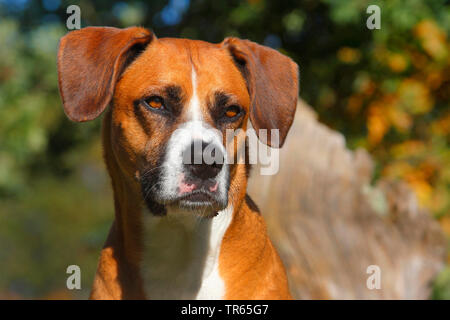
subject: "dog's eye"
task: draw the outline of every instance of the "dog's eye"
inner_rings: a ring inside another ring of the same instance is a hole
[[[227,107],[225,110],[225,115],[227,118],[231,120],[234,119],[240,115],[241,111],[240,107],[235,105],[234,105]]]
[[[146,106],[152,109],[156,109],[161,110],[159,109],[164,109],[164,102],[162,98],[158,96],[154,96],[143,100],[143,101]]]

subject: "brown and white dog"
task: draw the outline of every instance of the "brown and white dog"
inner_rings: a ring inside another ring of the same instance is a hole
[[[182,39],[165,38],[159,39],[150,31],[139,27],[120,29],[105,27],[90,27],[68,33],[61,39],[58,54],[59,86],[65,112],[71,120],[80,122],[95,119],[111,104],[104,115],[102,132],[105,162],[111,178],[114,194],[115,218],[101,255],[91,294],[91,299],[291,299],[284,266],[267,235],[265,224],[256,206],[246,194],[249,164],[227,161],[227,157],[236,157],[240,142],[236,135],[230,151],[224,138],[226,129],[246,131],[249,117],[254,129],[279,129],[279,144],[268,137],[266,144],[279,147],[283,144],[294,117],[298,92],[298,67],[292,60],[276,51],[247,40],[228,38],[218,44]],[[212,144],[223,162],[185,164],[183,160],[196,141],[200,141],[202,148]]]

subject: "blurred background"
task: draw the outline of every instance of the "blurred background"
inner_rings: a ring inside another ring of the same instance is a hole
[[[75,4],[81,8],[81,26],[108,26],[123,27],[138,25],[153,29],[158,37],[184,37],[220,43],[226,35],[247,38],[279,50],[294,59],[300,66],[300,95],[317,113],[321,122],[343,134],[350,149],[365,148],[375,160],[374,182],[383,177],[405,180],[416,194],[420,203],[440,224],[450,238],[450,45],[449,41],[450,19],[449,0],[411,0],[367,1],[363,0],[281,1],[258,0],[238,1],[175,0],[127,1],[0,0],[0,298],[84,298],[88,296],[100,251],[113,218],[112,194],[108,176],[102,161],[100,139],[100,120],[81,124],[71,123],[64,115],[57,87],[56,55],[59,38],[66,33],[67,6]],[[433,299],[450,299],[450,268],[446,267],[433,282]],[[72,264],[80,265],[82,272],[82,290],[66,290],[66,267]],[[381,7],[381,30],[368,30],[366,9],[371,3]]]

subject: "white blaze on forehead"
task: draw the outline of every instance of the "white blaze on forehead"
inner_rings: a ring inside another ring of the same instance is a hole
[[[202,115],[200,103],[197,92],[197,75],[193,66],[192,67],[191,75],[192,87],[193,91],[192,96],[189,102],[188,108],[189,116],[189,120],[194,121],[202,121]]]

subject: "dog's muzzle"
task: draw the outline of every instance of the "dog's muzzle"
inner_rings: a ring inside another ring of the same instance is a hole
[[[147,192],[145,199],[151,212],[149,202],[158,208],[162,206],[179,211],[200,211],[202,216],[212,216],[219,211],[225,209],[228,203],[229,175],[229,167],[226,162],[226,152],[221,140],[214,132],[203,131],[204,135],[189,135],[189,131],[185,130],[173,134],[167,145],[166,152],[161,162],[161,167],[154,170],[158,172],[156,179],[152,182],[153,186],[148,186],[148,182],[143,182],[143,193]]]

